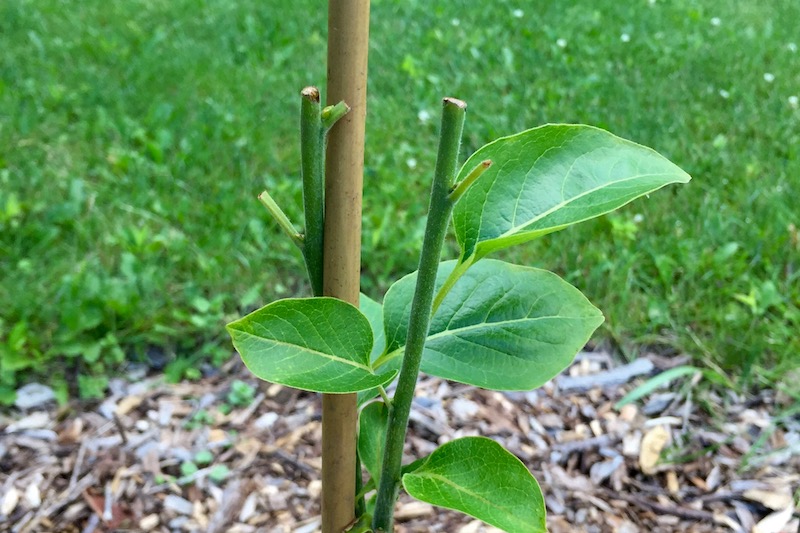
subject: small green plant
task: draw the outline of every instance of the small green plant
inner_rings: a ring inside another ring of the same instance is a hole
[[[204,426],[208,426],[214,423],[214,416],[205,409],[201,409],[196,412],[190,419],[184,423],[184,428],[191,430],[199,428]]]
[[[249,384],[240,380],[236,380],[231,383],[231,387],[226,397],[226,401],[219,406],[219,410],[222,414],[227,415],[236,408],[248,406],[255,400],[256,388]]]
[[[340,300],[325,297],[281,299],[227,325],[234,344],[248,368],[260,379],[319,393],[359,393],[360,412],[358,454],[369,478],[358,495],[357,531],[392,531],[394,506],[401,486],[412,496],[430,504],[455,509],[510,532],[545,532],[545,503],[538,484],[521,461],[489,438],[469,437],[449,441],[427,457],[405,466],[400,463],[418,372],[493,390],[528,390],[540,386],[566,368],[603,320],[603,315],[580,291],[551,272],[486,258],[495,251],[520,244],[614,210],[670,183],[688,183],[690,176],[652,150],[590,126],[551,124],[493,141],[473,153],[458,171],[458,156],[467,104],[447,97],[444,101],[438,154],[419,269],[392,284],[380,304],[362,295],[360,309]],[[302,248],[315,295],[319,241],[308,237],[317,231],[307,220],[322,220],[321,204],[319,174],[305,169],[321,168],[325,121],[334,108],[319,109],[305,91],[301,116],[306,203],[306,235],[301,235],[265,191],[260,197],[290,237]],[[441,251],[451,218],[461,252],[458,259],[440,262]],[[396,389],[391,397],[387,389],[396,380]]]
[[[180,464],[180,472],[182,477],[187,477],[192,475],[196,473],[199,469],[196,463],[192,461],[187,461]]]
[[[256,392],[256,388],[249,384],[240,380],[236,380],[231,384],[231,388],[227,396],[227,403],[234,407],[245,407],[250,405],[254,400]]]
[[[210,480],[216,484],[220,484],[225,481],[230,474],[230,469],[226,465],[222,464],[218,464],[211,467],[208,474]]]
[[[194,457],[194,461],[197,465],[206,466],[210,464],[213,460],[214,456],[212,452],[208,450],[203,450],[196,453]]]

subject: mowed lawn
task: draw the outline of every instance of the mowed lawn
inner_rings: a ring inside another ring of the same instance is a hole
[[[800,4],[795,0],[746,1],[732,0],[576,0],[572,2],[373,0],[363,239],[363,290],[379,300],[392,279],[416,269],[435,154],[440,97],[450,94],[470,103],[462,157],[490,140],[547,122],[587,122],[654,148],[694,175],[690,185],[670,187],[606,216],[505,253],[504,259],[554,270],[585,292],[608,318],[595,339],[630,357],[647,350],[692,356],[698,364],[714,365],[746,383],[779,380],[800,364],[800,248],[798,241],[800,181]],[[198,375],[198,362],[218,363],[231,355],[223,325],[246,310],[281,296],[307,294],[300,256],[255,198],[266,187],[293,220],[301,221],[297,115],[301,87],[325,82],[325,2],[152,0],[5,0],[0,7],[0,396],[35,370],[64,390],[76,377],[84,395],[98,394],[106,373],[124,359],[166,364],[171,377]],[[458,253],[451,238],[446,259]]]

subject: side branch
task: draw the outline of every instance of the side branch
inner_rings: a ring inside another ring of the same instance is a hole
[[[284,232],[301,250],[304,248],[304,239],[286,215],[265,189],[258,197],[259,201],[265,206]]]

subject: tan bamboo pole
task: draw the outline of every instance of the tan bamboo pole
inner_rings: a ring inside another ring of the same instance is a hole
[[[329,134],[326,156],[325,215],[323,293],[358,305],[360,288],[361,217],[366,103],[369,18],[369,0],[329,0],[327,84],[327,103],[331,105],[344,100],[353,110],[333,126]],[[322,533],[339,533],[354,520],[355,496],[357,410],[355,394],[341,395],[323,395],[322,474]]]

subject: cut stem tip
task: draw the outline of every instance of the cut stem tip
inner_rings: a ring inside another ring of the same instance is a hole
[[[465,101],[452,97],[444,97],[443,100],[443,105],[447,106],[448,105],[452,105],[458,107],[462,109],[466,109],[467,105]]]
[[[301,90],[301,96],[315,103],[320,103],[320,92],[318,88],[313,86],[308,86]]]

